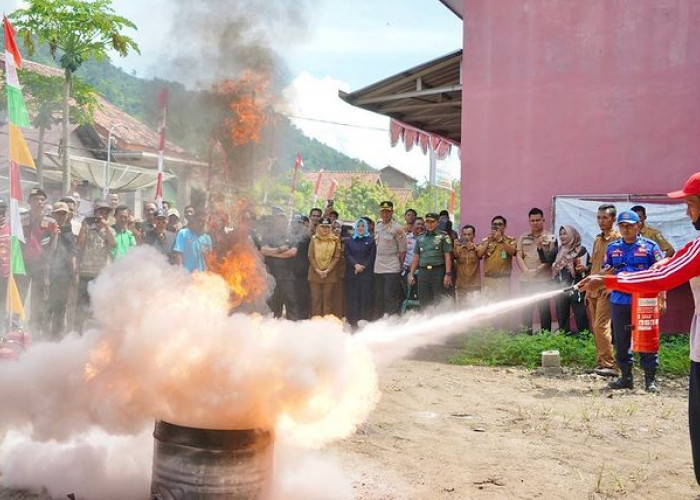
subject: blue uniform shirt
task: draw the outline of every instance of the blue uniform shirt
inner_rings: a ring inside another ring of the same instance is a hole
[[[636,241],[631,244],[627,244],[622,238],[608,244],[604,262],[604,269],[608,269],[612,268],[615,275],[621,272],[635,272],[645,270],[652,266],[656,262],[662,259],[662,253],[658,244],[651,240],[638,236]],[[612,304],[625,305],[631,304],[631,295],[623,292],[613,291],[610,296],[610,300]]]

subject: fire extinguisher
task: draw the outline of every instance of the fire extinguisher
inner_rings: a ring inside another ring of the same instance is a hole
[[[657,353],[659,348],[659,336],[660,302],[659,293],[633,293],[632,296],[631,324],[632,333],[631,346],[633,352],[642,353]]]

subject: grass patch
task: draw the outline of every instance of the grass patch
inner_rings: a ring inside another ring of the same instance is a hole
[[[533,369],[540,365],[542,350],[556,350],[560,352],[562,366],[586,369],[595,369],[597,356],[592,335],[588,332],[569,335],[561,333],[544,332],[534,335],[497,330],[483,330],[469,336],[460,352],[449,360],[452,364],[461,365],[496,366],[520,366]],[[660,362],[659,372],[669,375],[687,375],[689,370],[689,348],[687,335],[675,335],[671,336],[662,336],[659,352]]]

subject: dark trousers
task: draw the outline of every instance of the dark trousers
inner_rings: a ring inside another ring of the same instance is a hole
[[[373,304],[373,282],[371,272],[365,275],[355,276],[346,276],[345,282],[346,304],[346,316],[348,323],[352,326],[356,326],[359,320],[371,320]]]
[[[577,292],[573,295],[566,293],[560,294],[556,300],[556,310],[559,329],[567,332],[571,332],[570,317],[571,310],[573,310],[574,318],[576,323],[577,331],[580,332],[590,329],[586,310],[585,299],[584,295]]]
[[[551,331],[552,321],[550,300],[546,299],[538,302],[530,306],[526,306],[523,310],[522,324],[528,331],[532,332],[533,320],[533,315],[536,307],[538,309],[540,320],[541,330]],[[520,282],[520,290],[523,295],[527,295],[539,293],[545,290],[546,284],[539,282]]]
[[[309,284],[307,276],[308,272],[303,274],[297,274],[294,283],[297,302],[298,313],[301,320],[308,319],[311,317],[311,296]]]
[[[700,363],[691,360],[690,368],[689,383],[689,426],[691,446],[695,476],[698,484],[700,484]]]
[[[268,300],[268,305],[272,311],[275,318],[280,318],[283,314],[283,307],[286,311],[286,318],[295,321],[301,319],[295,283],[293,279],[276,279],[276,282],[272,294]]]
[[[90,307],[90,299],[88,291],[88,285],[96,278],[92,277],[79,276],[77,303],[75,317],[75,322],[74,329],[82,335],[85,322],[88,319]]]
[[[400,273],[375,274],[374,275],[374,295],[377,317],[380,317],[386,314],[391,315],[396,315],[400,313],[401,295]]]
[[[49,289],[49,296],[45,320],[46,321],[45,332],[45,336],[51,340],[59,340],[65,331],[67,306],[71,284],[71,278],[53,277],[52,276]]]
[[[421,268],[419,272],[420,279],[417,290],[421,309],[432,305],[448,295],[448,291],[444,287],[443,282],[445,274],[445,267],[437,267],[439,268],[429,269]]]
[[[631,305],[623,305],[611,303],[611,319],[612,333],[614,340],[615,356],[618,366],[622,366],[633,365],[634,358],[631,349]],[[658,353],[640,353],[641,365],[643,369],[654,369],[658,367]]]

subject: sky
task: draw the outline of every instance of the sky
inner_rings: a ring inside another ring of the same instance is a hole
[[[350,106],[338,98],[338,90],[354,91],[462,47],[462,21],[437,0],[269,0],[275,5],[304,5],[302,18],[278,31],[270,39],[290,70],[290,83],[284,91],[288,106],[287,112],[300,118],[292,120],[304,133],[352,157],[360,158],[376,168],[391,165],[420,180],[428,178],[428,158],[416,148],[407,154],[400,145],[392,149],[388,135],[389,118]],[[141,55],[133,53],[125,58],[113,57],[113,64],[144,78],[158,77],[178,80],[178,76],[164,67],[163,62],[172,46],[170,42],[180,5],[191,9],[203,0],[113,0],[113,10],[134,22],[139,30],[130,33],[140,46]],[[260,0],[206,0],[207,7],[230,12],[236,4],[258,9]],[[438,165],[459,179],[460,165],[456,149],[448,159]],[[324,122],[336,122],[347,125],[334,125]],[[179,32],[179,37],[186,37],[188,33]]]

